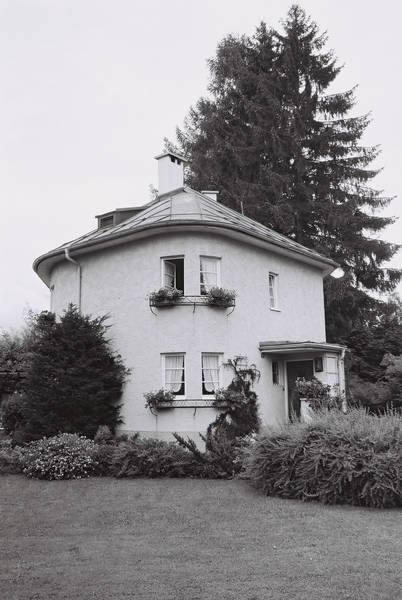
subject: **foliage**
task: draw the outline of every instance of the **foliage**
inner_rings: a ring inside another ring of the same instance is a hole
[[[300,422],[290,423],[279,429],[272,429],[258,440],[251,449],[245,467],[245,476],[266,494],[333,504],[342,503],[372,507],[383,507],[402,506],[402,417],[392,412],[379,416],[369,414],[363,409],[354,409],[345,414],[339,411],[316,413],[312,421],[307,423]]]
[[[98,464],[96,459],[97,445],[91,440],[76,434],[63,433],[56,436],[35,441],[24,447],[22,455],[23,473],[29,477],[49,480],[78,479],[95,475]]]
[[[98,427],[98,429],[94,438],[94,442],[100,445],[110,445],[115,443],[116,439],[107,425],[102,425]]]
[[[26,405],[26,399],[24,395],[17,392],[15,392],[3,402],[1,408],[1,420],[5,433],[9,434],[13,434],[14,432],[23,430],[26,423],[25,415]]]
[[[107,317],[92,318],[80,314],[76,307],[71,304],[58,322],[54,313],[43,312],[38,316],[35,328],[35,338],[31,347],[31,358],[24,385],[27,400],[24,409],[24,433],[28,439],[37,439],[44,436],[51,436],[60,432],[81,433],[92,438],[100,425],[108,425],[112,432],[121,420],[119,416],[120,408],[119,404],[125,379],[128,373],[123,364],[121,357],[112,350],[110,343],[105,336],[107,329],[104,323]]]
[[[157,391],[144,393],[144,396],[146,400],[145,407],[150,409],[152,412],[158,409],[161,405],[170,403],[174,401],[176,397],[172,391],[162,388]]]
[[[169,302],[169,301],[173,302],[179,299],[183,295],[182,291],[175,288],[167,287],[163,287],[158,290],[150,293],[149,298],[151,303],[160,303]]]
[[[136,437],[125,442],[121,442],[115,449],[112,458],[110,468],[110,473],[116,477],[122,478],[147,477],[151,478],[160,477],[185,477],[192,474],[192,458],[190,454],[186,452],[173,442],[168,442],[150,438],[143,438]]]
[[[302,377],[298,377],[295,382],[295,387],[301,399],[306,399],[310,408],[315,411],[325,409],[342,409],[342,404],[344,399],[336,388],[338,386],[334,386],[335,389],[331,392],[331,386],[323,383],[314,377],[310,381]]]
[[[232,439],[258,432],[260,425],[258,415],[257,395],[252,388],[254,384],[260,378],[260,373],[254,364],[248,367],[243,367],[241,356],[233,359],[229,359],[227,363],[234,371],[234,376],[228,387],[224,389],[217,390],[215,395],[214,406],[221,410],[214,422],[209,425],[207,432],[207,446],[211,437],[222,436]]]
[[[207,299],[209,304],[225,306],[226,305],[231,305],[235,299],[237,293],[233,290],[229,290],[219,287],[211,287],[207,293]]]
[[[10,394],[23,391],[23,383],[30,359],[30,347],[34,339],[35,333],[36,316],[30,311],[26,318],[26,324],[22,331],[17,333],[10,333],[4,331],[0,333],[0,394]]]
[[[253,384],[259,379],[260,374],[254,365],[247,367],[242,367],[242,356],[228,361],[234,372],[233,380],[226,389],[216,390],[214,405],[220,411],[217,417],[208,427],[206,436],[199,435],[205,444],[205,451],[201,450],[191,438],[185,439],[175,432],[174,436],[180,445],[191,453],[198,467],[198,476],[214,478],[225,478],[232,477],[240,471],[244,450],[248,445],[252,437],[259,429],[260,424],[258,416],[257,395],[252,389]]]
[[[377,381],[373,382],[364,380],[352,372],[349,378],[349,404],[366,407],[371,411],[381,413],[389,409],[402,410],[402,356],[395,357],[391,353],[387,353],[379,365],[383,368],[383,375]]]
[[[192,463],[191,474],[196,477],[218,479],[223,479],[232,478],[240,472],[242,467],[245,449],[248,447],[251,438],[248,436],[233,438],[231,439],[224,435],[214,435],[204,436],[200,434],[201,439],[205,444],[205,450],[201,450],[194,441],[190,438],[185,439],[177,433],[172,434],[180,446],[187,451],[192,457]]]
[[[12,447],[11,441],[0,441],[0,474],[14,474],[22,472],[21,455],[20,449]]]
[[[195,189],[219,189],[221,202],[321,253],[337,261],[346,273],[341,280],[325,279],[327,340],[346,343],[359,358],[361,346],[347,343],[353,332],[365,331],[369,335],[373,318],[383,318],[385,304],[369,295],[370,290],[385,293],[393,291],[401,276],[400,270],[383,267],[397,251],[399,246],[380,239],[379,235],[394,219],[377,213],[391,201],[370,185],[377,172],[371,165],[379,153],[378,147],[363,147],[362,139],[369,122],[369,115],[351,116],[355,104],[354,89],[330,94],[330,88],[342,69],[332,52],[325,49],[327,38],[299,6],[293,4],[285,18],[281,32],[262,23],[252,36],[228,36],[219,43],[215,57],[209,61],[210,76],[209,97],[200,99],[190,110],[182,129],[177,130],[178,150],[191,161],[186,182]]]

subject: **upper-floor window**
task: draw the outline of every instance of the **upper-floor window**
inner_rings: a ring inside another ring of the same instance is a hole
[[[174,288],[178,289],[184,293],[184,257],[169,257],[162,259],[162,283],[163,287]]]
[[[184,353],[179,353],[175,354],[162,354],[162,365],[163,387],[168,390],[173,392],[174,394],[184,396],[185,394],[185,357]]]
[[[269,275],[269,305],[271,309],[278,309],[278,278],[279,278],[277,274],[270,272]]]
[[[220,258],[200,256],[200,293],[205,296],[211,288],[220,286]]]
[[[216,390],[220,388],[220,359],[221,355],[213,353],[202,353],[202,395],[214,394]]]

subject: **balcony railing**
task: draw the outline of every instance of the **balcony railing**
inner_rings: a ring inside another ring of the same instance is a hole
[[[170,298],[158,299],[149,298],[149,303],[150,307],[155,307],[160,308],[172,306],[190,306],[205,305],[212,307],[225,308],[235,307],[235,298],[229,299],[216,299],[212,300],[206,295],[198,295],[196,296],[183,296],[173,299]]]

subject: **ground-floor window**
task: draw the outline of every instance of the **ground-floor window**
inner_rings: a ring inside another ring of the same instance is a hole
[[[166,354],[162,355],[163,383],[163,387],[168,390],[178,395],[184,396],[185,392],[185,356],[183,352],[179,354]]]
[[[220,354],[210,353],[202,353],[202,394],[205,395],[214,394],[216,390],[220,388]]]

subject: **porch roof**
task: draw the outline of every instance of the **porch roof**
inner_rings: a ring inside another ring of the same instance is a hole
[[[301,354],[315,352],[331,352],[340,353],[345,350],[345,346],[323,342],[301,341],[264,341],[259,343],[259,349],[262,355],[275,354]]]

